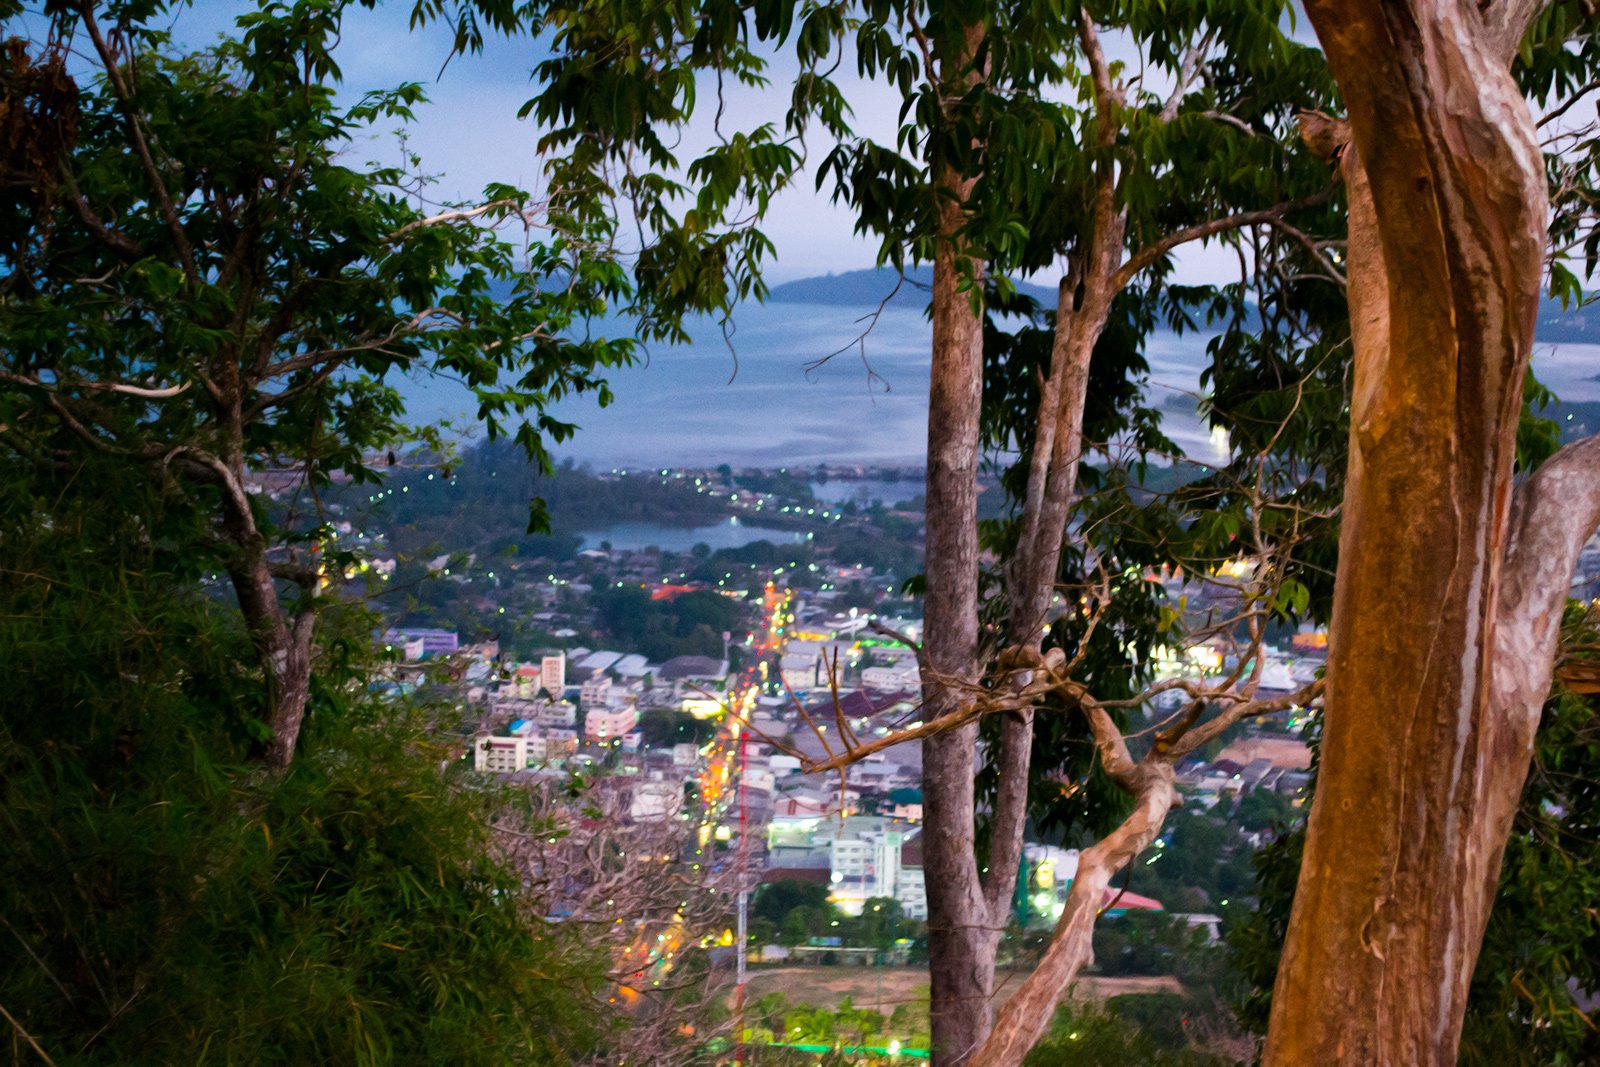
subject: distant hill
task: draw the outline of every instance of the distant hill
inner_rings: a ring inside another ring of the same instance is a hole
[[[932,280],[932,268],[924,266],[907,272],[904,282],[895,293],[898,274],[891,268],[863,269],[801,279],[774,286],[768,298],[775,303],[874,307],[894,292],[893,305],[920,308],[926,304]],[[1536,334],[1539,341],[1549,343],[1600,343],[1600,303],[1563,312],[1559,301],[1544,296],[1541,301]],[[1024,282],[1018,286],[1019,291],[1053,308],[1056,297],[1054,289]]]
[[[925,266],[908,271],[897,293],[895,288],[900,276],[892,268],[863,269],[802,279],[774,286],[769,297],[770,302],[875,307],[893,292],[893,305],[920,308],[926,304],[932,281],[932,268]],[[1051,307],[1055,306],[1056,294],[1054,289],[1023,283],[1018,290]]]
[[[1545,295],[1541,300],[1536,329],[1536,340],[1549,343],[1600,343],[1600,304],[1592,304],[1564,311],[1559,301]]]

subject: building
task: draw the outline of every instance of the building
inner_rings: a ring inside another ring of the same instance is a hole
[[[527,699],[535,698],[543,686],[542,681],[541,669],[533,664],[518,664],[511,673],[510,686],[518,696]]]
[[[543,656],[541,662],[541,687],[553,697],[560,697],[566,687],[566,657],[561,654]]]
[[[818,673],[818,657],[815,652],[786,654],[780,659],[779,667],[784,685],[792,691],[806,691],[816,688]]]
[[[541,726],[569,729],[575,728],[577,711],[576,706],[569,701],[559,700],[540,703],[536,719]]]
[[[498,773],[513,773],[523,769],[530,764],[530,737],[525,735],[511,736],[491,736],[479,738],[474,750],[474,768],[479,771]]]
[[[607,703],[612,685],[611,679],[603,673],[597,672],[581,685],[580,692],[580,700],[586,711],[590,709]]]
[[[649,665],[645,656],[636,654],[630,654],[624,656],[609,668],[622,678],[641,678],[649,672]]]
[[[630,811],[630,817],[637,821],[658,821],[676,816],[683,806],[683,787],[681,783],[670,780],[640,782],[634,791]]]
[[[560,759],[574,754],[578,746],[578,739],[575,730],[547,728],[541,731],[535,739],[530,739],[529,757],[538,763]]]
[[[830,900],[845,914],[858,915],[867,901],[874,898],[894,898],[908,917],[926,919],[927,903],[918,828],[905,828],[877,816],[802,816],[774,817],[768,829],[769,865],[776,868],[801,869],[827,863]]]
[[[906,690],[918,691],[921,687],[920,671],[914,660],[908,663],[897,664],[890,666],[876,666],[864,668],[861,673],[861,683],[864,688],[880,692],[896,692]]]
[[[907,916],[919,920],[925,920],[928,915],[928,910],[920,835],[908,835],[901,847],[899,868],[894,896]]]
[[[926,895],[920,878],[902,877],[902,851],[907,835],[880,819],[846,818],[830,846],[830,900],[846,914],[859,914],[867,899],[891,897],[900,900],[907,915],[918,918],[926,916]],[[901,900],[901,892],[914,889],[917,898],[912,902]],[[920,916],[912,910],[912,903],[921,908]]]
[[[387,631],[384,635],[385,642],[393,644],[409,643],[420,639],[422,652],[427,655],[455,654],[459,647],[459,635],[454,631],[438,629],[412,628],[400,628]]]
[[[674,682],[687,681],[712,682],[721,682],[726,680],[728,672],[727,660],[717,660],[701,656],[681,656],[668,660],[662,664],[656,675],[658,681]]]
[[[596,673],[603,672],[613,666],[623,658],[623,653],[606,650],[599,650],[587,654],[576,663],[579,668]]]
[[[637,706],[629,704],[616,709],[602,707],[586,708],[584,727],[585,738],[590,741],[603,743],[618,739],[634,731],[639,721]]]

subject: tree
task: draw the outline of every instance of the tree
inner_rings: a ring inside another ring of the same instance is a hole
[[[89,452],[112,457],[212,521],[190,547],[226,570],[270,695],[259,728],[265,764],[281,771],[293,757],[309,698],[319,592],[349,568],[353,557],[331,534],[321,494],[336,480],[376,481],[408,439],[442,447],[439,437],[407,423],[395,380],[402,373],[449,375],[471,388],[490,436],[509,434],[536,460],[573,429],[543,413],[546,403],[569,393],[606,390],[596,372],[631,357],[627,343],[567,342],[562,335],[577,317],[600,313],[617,280],[616,268],[555,232],[559,224],[522,190],[493,185],[482,203],[424,212],[424,180],[401,167],[352,166],[349,143],[377,123],[408,121],[423,92],[413,83],[341,106],[333,96],[339,73],[331,52],[347,2],[270,4],[241,16],[239,34],[199,53],[176,54],[159,28],[170,5],[104,5],[78,0],[51,7],[40,41],[8,40],[0,70],[9,145],[0,192],[0,383],[0,444],[37,464],[69,465]],[[80,88],[69,71],[68,51],[87,55],[94,80]],[[496,235],[507,224],[523,228],[521,248]]]
[[[800,907],[823,909],[828,907],[828,891],[826,886],[794,879],[782,879],[761,885],[755,895],[752,915],[782,924],[791,912]]]
[[[121,458],[94,454],[68,471],[26,465],[0,454],[1,630],[7,697],[0,707],[0,929],[7,941],[0,993],[13,1060],[67,1063],[574,1063],[601,1047],[613,1022],[594,995],[606,960],[577,928],[555,924],[533,936],[530,920],[550,913],[558,897],[536,890],[492,851],[487,825],[509,798],[453,762],[441,773],[434,710],[373,695],[372,618],[350,603],[323,614],[327,638],[315,665],[305,754],[285,776],[262,775],[250,730],[264,696],[239,614],[207,592],[189,537],[204,520],[151,484],[130,483]],[[551,829],[528,819],[524,832]]]
[[[764,295],[760,272],[771,247],[757,225],[771,198],[799,174],[807,137],[832,142],[822,175],[894,266],[931,261],[933,334],[925,571],[924,719],[940,724],[923,736],[935,1045],[946,1062],[960,1063],[986,1033],[998,931],[1009,902],[1027,806],[1033,708],[1057,684],[1046,679],[1042,630],[1057,580],[1083,446],[1083,416],[1091,359],[1121,296],[1136,279],[1162,272],[1174,247],[1254,226],[1275,226],[1301,251],[1301,268],[1337,276],[1319,245],[1285,220],[1293,208],[1319,208],[1332,199],[1325,170],[1293,147],[1292,110],[1327,96],[1313,83],[1321,63],[1278,31],[1279,5],[1120,7],[873,4],[862,10],[775,1],[751,5],[714,1],[690,6],[470,3],[496,29],[521,24],[551,34],[551,56],[537,68],[542,88],[527,108],[545,127],[553,181],[572,197],[602,240],[635,225],[632,307],[646,333],[676,338],[685,312],[729,313],[737,299]],[[1059,255],[1068,264],[1038,389],[1021,404],[1023,429],[999,446],[1025,451],[1017,536],[1005,576],[1004,637],[982,632],[976,494],[985,382],[983,312],[988,292],[1005,299],[1009,273],[1051,265]],[[715,145],[686,163],[671,148],[694,115],[701,84],[765,84],[763,42],[793,50],[797,69],[785,121],[730,131],[718,107]],[[903,128],[892,146],[858,136],[832,71],[852,53],[860,73],[891,83],[904,100]],[[1019,1004],[1011,1055],[1036,1036],[1088,943],[1086,932]],[[979,715],[1003,712],[994,813],[979,849],[974,764]],[[1098,30],[1102,22],[1139,40],[1149,66],[1173,77],[1178,91],[1160,94],[1106,61]],[[1143,826],[1105,856],[1106,876],[1138,851]],[[463,48],[482,43],[479,23],[461,19]],[[1045,102],[1061,89],[1079,98],[1070,108]],[[1090,919],[1099,901],[1074,910],[1075,923]],[[1100,733],[1115,727],[1111,715],[1093,718]],[[975,712],[975,693],[994,696]],[[1160,797],[1139,800],[1154,813]]]
[[[1575,996],[1600,984],[1600,920],[1586,902],[1600,893],[1600,874],[1587,859],[1587,843],[1600,816],[1595,803],[1600,799],[1600,717],[1592,690],[1595,610],[1576,604],[1569,606],[1562,638],[1563,664],[1539,725],[1533,766],[1519,802],[1481,952],[1473,974],[1463,1025],[1459,1062],[1476,1066],[1510,1062],[1579,1063],[1592,1061],[1600,1050],[1600,1041]],[[1227,933],[1233,955],[1252,989],[1240,1007],[1242,1019],[1255,1032],[1265,1031],[1306,836],[1303,826],[1278,838],[1257,854],[1257,892],[1262,903],[1247,920]]]
[[[1548,687],[1565,593],[1579,549],[1600,522],[1600,438],[1569,445],[1519,485],[1512,481],[1518,423],[1547,248],[1548,188],[1533,117],[1510,66],[1538,17],[1536,36],[1582,23],[1576,9],[1524,0],[1470,8],[1420,2],[1306,5],[1349,109],[1349,134],[1339,163],[1350,191],[1350,303],[1354,327],[1355,387],[1319,782],[1274,1002],[1264,1062],[1454,1063],[1473,972]]]

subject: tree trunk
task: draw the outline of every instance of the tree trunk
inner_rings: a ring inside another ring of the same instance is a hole
[[[932,345],[926,486],[923,715],[928,721],[957,711],[965,698],[964,688],[978,681],[978,544],[976,506],[983,373],[981,291],[983,264],[972,259],[961,235],[974,180],[947,161],[934,165],[938,226],[932,298]],[[999,933],[986,902],[975,858],[975,767],[977,727],[975,723],[928,737],[923,754],[924,826],[922,837],[929,912],[930,1008],[934,1063],[940,1067],[959,1067],[988,1031],[991,1020],[990,997]],[[939,42],[941,90],[953,96],[982,77],[975,65],[983,40],[983,27],[967,24]],[[963,266],[969,267],[974,289],[961,292]]]
[[[929,720],[955,711],[963,694],[950,684],[975,678],[978,652],[976,484],[979,448],[978,427],[982,380],[981,321],[967,292],[959,292],[958,249],[953,241],[942,241],[936,260],[933,293],[933,362],[930,392],[926,514],[926,592],[924,602],[924,717]],[[941,1065],[958,1065],[989,1030],[989,998],[998,933],[991,921],[975,865],[974,816],[976,723],[929,737],[924,745],[924,857],[929,909],[930,999],[935,1060]],[[955,217],[960,209],[950,204],[944,214]],[[960,221],[953,218],[945,232],[953,233]]]
[[[262,759],[273,772],[285,770],[293,758],[309,699],[312,658],[313,613],[307,609],[291,618],[284,608],[266,553],[265,541],[256,525],[241,478],[220,463],[206,469],[210,480],[220,484],[223,496],[221,531],[234,550],[228,572],[262,669],[267,692],[267,726],[271,732]]]
[[[1545,177],[1529,111],[1507,69],[1533,4],[1460,5],[1436,0],[1312,0],[1306,6],[1348,102],[1353,143],[1342,163],[1351,192],[1350,295],[1356,357],[1351,442],[1330,647],[1320,777],[1273,1010],[1264,1063],[1454,1064],[1470,982],[1511,819],[1531,755],[1533,723],[1550,678],[1554,629],[1577,549],[1543,562],[1546,574],[1527,577],[1528,552],[1510,553],[1514,442],[1533,331],[1544,248]],[[1520,678],[1514,687],[1501,676],[1511,666]]]

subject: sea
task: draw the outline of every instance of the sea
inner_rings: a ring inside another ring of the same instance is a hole
[[[552,409],[557,418],[577,424],[578,432],[555,453],[601,469],[652,466],[742,466],[807,468],[822,464],[921,466],[926,453],[931,326],[921,308],[890,305],[873,322],[870,308],[822,304],[772,303],[740,307],[726,325],[705,318],[689,323],[690,344],[653,346],[638,364],[609,374],[615,401],[601,409],[592,396],[566,398]],[[1149,400],[1161,410],[1164,430],[1193,458],[1207,463],[1225,456],[1227,441],[1208,431],[1196,411],[1208,335],[1162,332],[1148,338]],[[1534,359],[1535,372],[1565,401],[1600,402],[1600,344],[1538,344]],[[448,419],[470,437],[476,420],[471,400],[459,386],[446,381],[412,380],[405,386],[410,409],[417,419]],[[825,499],[846,499],[847,483],[822,488]]]

